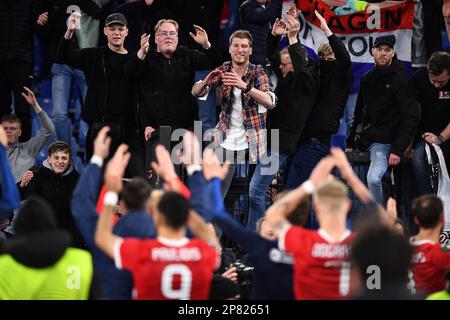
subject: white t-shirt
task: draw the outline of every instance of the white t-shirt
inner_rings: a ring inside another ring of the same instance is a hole
[[[245,139],[245,131],[243,122],[242,107],[242,103],[241,90],[234,87],[233,92],[235,99],[232,109],[230,120],[230,126],[226,132],[226,137],[224,141],[221,145],[224,149],[236,151],[248,149],[248,144]]]
[[[220,146],[225,149],[234,151],[238,151],[248,149],[248,143],[245,138],[245,131],[243,121],[242,99],[241,90],[233,87],[233,93],[235,97],[235,101],[232,107],[232,112],[230,118],[230,127],[226,130],[224,143],[223,141]],[[208,86],[203,96],[199,96],[198,99],[204,101],[206,100],[208,96],[210,91],[210,87]],[[258,113],[263,113],[267,112],[267,108],[260,104],[258,106]],[[270,96],[273,104],[277,103],[276,102],[276,97],[274,93],[270,91],[267,92]],[[198,84],[201,80],[197,82]]]

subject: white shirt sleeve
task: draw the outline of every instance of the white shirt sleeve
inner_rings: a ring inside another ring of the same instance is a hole
[[[210,85],[206,86],[205,94],[201,96],[198,96],[197,98],[202,101],[206,101],[209,95],[209,93],[211,89]],[[203,81],[202,80],[198,80],[200,81],[197,81],[194,85],[199,83]]]
[[[274,93],[270,91],[266,92],[270,95],[272,101],[272,105],[273,107],[276,103],[276,97],[275,93]],[[258,113],[263,113],[267,112],[267,108],[264,106],[260,104],[258,106]]]

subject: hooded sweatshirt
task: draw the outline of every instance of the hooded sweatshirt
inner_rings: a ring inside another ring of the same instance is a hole
[[[35,172],[33,177],[27,187],[21,189],[22,198],[26,198],[33,194],[41,197],[48,201],[55,213],[58,227],[68,231],[72,236],[74,245],[80,247],[84,246],[84,242],[77,228],[71,212],[70,204],[72,195],[79,177],[78,173],[71,164],[65,172],[60,174],[54,172],[47,160],[45,160],[42,167]]]

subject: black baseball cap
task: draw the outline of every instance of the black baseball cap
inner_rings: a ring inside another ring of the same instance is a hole
[[[376,47],[382,44],[385,44],[391,47],[393,49],[396,42],[396,39],[394,35],[387,35],[385,36],[380,36],[376,38],[374,42],[373,47]]]
[[[105,21],[105,26],[108,26],[114,24],[119,24],[125,26],[127,26],[127,20],[125,16],[123,14],[119,13],[113,13],[108,16]]]

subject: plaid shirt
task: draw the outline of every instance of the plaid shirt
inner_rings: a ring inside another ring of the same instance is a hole
[[[267,112],[259,113],[259,104],[247,93],[241,93],[243,123],[246,136],[246,140],[249,144],[249,151],[252,162],[253,161],[265,154],[267,149],[267,139],[266,124]],[[220,91],[219,95],[221,103],[221,112],[219,116],[219,121],[214,130],[213,134],[214,140],[220,144],[226,139],[226,130],[230,128],[232,108],[235,100],[232,86],[223,85],[221,80],[211,88],[219,87]],[[248,65],[247,72],[242,79],[248,84],[249,82],[255,88],[264,92],[269,92],[269,79],[262,66],[249,63]],[[230,72],[232,65],[230,61],[225,63],[217,69],[223,72]],[[269,107],[271,108],[275,107],[276,101]]]

